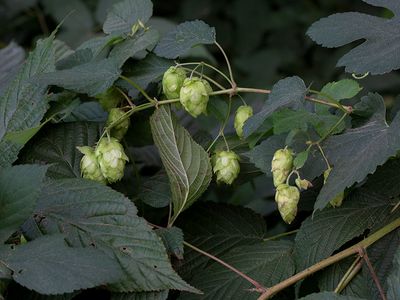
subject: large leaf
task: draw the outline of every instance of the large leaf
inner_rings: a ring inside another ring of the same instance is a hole
[[[17,231],[18,227],[30,216],[35,207],[37,198],[39,197],[43,179],[45,178],[47,167],[35,165],[20,165],[12,167],[0,169],[0,243],[5,242],[13,232]]]
[[[278,109],[286,107],[296,108],[300,108],[302,105],[306,91],[306,87],[302,79],[296,76],[283,79],[279,81],[274,85],[272,90],[262,110],[247,120],[244,126],[244,130],[245,136],[249,136],[257,130],[272,113]]]
[[[121,72],[119,68],[119,63],[112,58],[108,58],[97,61],[93,61],[67,69],[57,71],[39,76],[37,79],[40,83],[48,85],[54,85],[58,86],[81,93],[86,93],[91,96],[94,96],[107,90],[119,76]]]
[[[99,250],[90,248],[71,248],[66,244],[62,235],[53,235],[41,237],[24,245],[18,246],[3,253],[2,259],[5,263],[13,272],[12,278],[21,285],[42,294],[59,294],[72,292],[75,290],[89,288],[115,282],[119,280],[123,275],[118,265],[118,263]]]
[[[202,21],[198,20],[194,20],[196,21],[185,22],[179,25],[173,30],[163,37],[154,50],[155,54],[162,57],[173,59],[185,54],[193,47],[200,44],[213,44],[216,40],[215,28],[211,27]]]
[[[140,187],[139,194],[140,199],[146,204],[156,208],[165,207],[169,205],[171,201],[171,190],[169,184],[169,180],[165,172],[160,172],[144,180]]]
[[[119,35],[124,34],[128,34],[132,32],[132,27],[139,22],[146,23],[152,15],[153,11],[153,3],[149,0],[124,0],[114,5],[111,10],[108,14],[105,22],[103,26],[103,31],[108,34],[114,34]]]
[[[294,263],[291,255],[292,249],[292,243],[287,241],[269,241],[247,246],[243,246],[236,248],[221,256],[221,259],[236,268],[265,286],[271,286],[291,276],[295,270]],[[200,269],[190,282],[204,292],[202,296],[183,293],[179,299],[208,299],[212,300],[235,299],[249,300],[258,298],[259,294],[251,290],[254,286],[235,273],[218,263],[214,262],[201,271]]]
[[[47,175],[52,178],[73,178],[80,177],[80,161],[82,154],[77,150],[76,146],[94,146],[99,137],[101,126],[97,123],[85,123],[75,122],[73,123],[61,124],[50,127],[46,129],[42,132],[31,146],[26,149],[22,158],[23,162],[45,164],[49,165],[49,169]]]
[[[266,234],[266,224],[262,217],[251,210],[243,207],[210,203],[199,204],[183,214],[179,224],[180,228],[184,230],[185,240],[189,242],[197,247],[218,257],[233,248],[256,243],[262,241]],[[188,248],[186,248],[184,264],[181,266],[180,271],[185,274],[185,278],[190,278],[192,273],[198,272],[200,267],[204,267],[208,260],[208,258]]]
[[[308,295],[305,297],[300,298],[300,300],[366,300],[366,299],[349,296],[345,296],[332,292],[322,292],[320,293],[316,293]]]
[[[166,300],[168,296],[168,290],[164,291],[158,292],[149,292],[129,293],[124,293],[126,294],[120,293],[113,293],[111,296],[111,300]]]
[[[157,42],[159,37],[158,31],[150,29],[138,34],[133,37],[129,37],[122,42],[118,43],[112,50],[109,56],[113,58],[121,68],[125,62],[128,58],[132,57],[137,53],[144,50],[153,48]]]
[[[162,161],[170,181],[174,214],[173,218],[176,219],[178,215],[196,201],[208,187],[212,177],[211,170],[212,170],[209,157],[206,151],[194,141],[188,131],[178,124],[176,120],[172,115],[170,108],[164,105],[155,111],[151,118],[150,122],[154,141],[159,150]]]
[[[347,72],[351,72],[361,74],[368,72],[372,74],[383,74],[399,68],[400,66],[400,57],[399,53],[400,45],[399,38],[400,18],[400,6],[397,1],[387,0],[362,0],[372,5],[389,8],[394,14],[394,18],[387,19],[365,14],[354,12],[335,14],[314,23],[310,28],[307,33],[314,41],[325,47],[339,47],[360,40],[365,40],[365,42],[357,46],[341,58],[338,63],[338,66],[344,66]]]
[[[317,262],[327,257],[344,244],[352,239],[361,235],[366,230],[378,225],[382,226],[382,220],[388,215],[393,208],[389,199],[373,193],[368,190],[358,190],[349,197],[345,199],[343,205],[339,208],[329,208],[316,212],[302,223],[300,230],[296,236],[295,253],[296,263],[299,271],[304,269]]]
[[[393,267],[390,274],[387,279],[388,288],[387,290],[387,294],[388,300],[393,300],[400,299],[400,248],[398,248],[397,252],[393,260]]]
[[[12,143],[4,138],[7,132],[24,130],[38,125],[47,109],[47,101],[45,96],[47,85],[44,83],[38,83],[31,80],[37,75],[50,72],[54,70],[55,58],[53,40],[54,42],[54,33],[49,38],[38,41],[35,50],[30,53],[28,58],[15,79],[4,91],[0,97],[0,114],[2,117],[0,120],[0,167],[8,166],[16,160],[19,151],[23,145]]]
[[[366,125],[357,128],[348,130],[343,134],[330,137],[322,147],[325,152],[329,162],[333,165],[333,169],[328,178],[319,195],[315,204],[315,209],[322,209],[337,195],[356,182],[360,182],[369,174],[374,172],[378,166],[384,164],[388,158],[395,154],[400,147],[400,136],[398,133],[400,129],[400,115],[399,113],[389,127],[384,118],[384,106],[382,97],[377,94],[370,94],[362,98],[363,100],[380,104],[380,108]]]
[[[13,76],[18,70],[20,66],[23,62],[25,58],[25,54],[24,49],[12,41],[10,44],[0,50],[0,95],[3,88],[13,77]]]
[[[184,238],[182,230],[180,228],[173,226],[174,227],[156,229],[155,231],[157,234],[162,240],[166,248],[169,255],[174,255],[179,259],[183,259],[184,248],[183,246]]]
[[[102,251],[119,263],[124,275],[121,281],[112,286],[113,290],[121,292],[148,291],[156,291],[166,289],[174,289],[190,291],[196,291],[182,280],[173,270],[167,257],[165,248],[160,239],[147,224],[145,220],[137,216],[137,210],[133,203],[121,194],[109,188],[95,182],[81,179],[66,179],[50,182],[45,186],[35,213],[38,217],[38,225],[47,233],[60,232],[64,234],[70,244],[74,246],[92,246]]]

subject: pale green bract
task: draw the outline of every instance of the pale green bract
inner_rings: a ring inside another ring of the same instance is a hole
[[[235,152],[231,151],[222,151],[216,153],[214,159],[214,165],[213,170],[217,177],[217,182],[223,182],[227,184],[231,184],[237,177],[240,171],[239,156]]]
[[[130,121],[129,117],[127,117],[124,111],[118,108],[114,108],[110,110],[108,118],[106,124],[106,126],[113,124],[113,125],[110,131],[111,136],[117,139],[117,140],[121,140],[123,138],[127,131],[130,125]]]
[[[281,184],[285,182],[288,176],[292,169],[293,165],[293,154],[292,150],[286,148],[284,149],[280,149],[275,152],[271,163],[271,171],[273,175],[274,186],[277,187]]]
[[[236,110],[236,112],[234,122],[234,126],[237,134],[241,139],[243,136],[243,128],[244,124],[253,114],[253,110],[251,106],[243,105]]]
[[[186,111],[190,113],[194,117],[196,117],[203,113],[206,113],[207,109],[207,106],[209,98],[209,94],[212,93],[212,88],[208,82],[197,77],[192,77],[194,78],[189,78],[185,79],[182,87],[180,91],[180,101]]]
[[[76,148],[84,155],[82,158],[80,163],[81,175],[84,178],[106,184],[107,182],[101,171],[100,166],[97,159],[95,154],[94,149],[88,146],[85,146]]]
[[[295,219],[297,212],[297,207],[300,197],[300,193],[297,187],[291,186],[287,184],[280,184],[277,188],[275,196],[275,200],[278,206],[278,209],[280,213],[282,218],[285,222],[289,224]]]
[[[186,74],[185,70],[179,67],[172,66],[164,73],[162,82],[163,92],[165,95],[167,99],[174,99],[179,98],[180,94],[180,91],[186,78]]]
[[[124,151],[123,147],[116,138],[109,138],[105,137],[100,140],[96,148],[95,153],[99,163],[101,171],[104,177],[111,183],[118,181],[123,178],[125,164],[129,160]]]

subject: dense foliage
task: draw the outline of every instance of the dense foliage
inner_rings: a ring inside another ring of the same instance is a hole
[[[279,43],[272,49],[253,55],[269,26],[257,26],[265,16],[249,12],[240,0],[229,11],[238,23],[235,46],[228,41],[219,42],[218,30],[197,19],[175,25],[167,20],[153,17],[153,3],[149,0],[91,1],[4,1],[0,8],[8,13],[6,28],[13,28],[17,40],[22,44],[29,40],[11,18],[32,9],[44,33],[50,30],[45,18],[50,15],[57,27],[47,35],[38,39],[26,59],[22,47],[13,41],[0,50],[0,298],[9,299],[166,299],[332,299],[400,299],[400,157],[400,119],[398,99],[392,103],[395,94],[382,96],[372,87],[387,88],[386,80],[396,82],[400,62],[398,39],[400,5],[391,0],[362,0],[367,4],[385,9],[381,16],[355,12],[335,14],[313,23],[306,34],[323,47],[347,47],[340,52],[338,66],[346,68],[338,80],[321,83],[335,72],[333,68],[323,75],[326,66],[283,78],[273,61],[283,55],[295,55],[296,51],[280,53]],[[306,68],[304,63],[296,62],[293,70]],[[223,8],[215,4],[211,17]],[[233,60],[224,49],[229,44]],[[279,21],[271,17],[272,29]]]

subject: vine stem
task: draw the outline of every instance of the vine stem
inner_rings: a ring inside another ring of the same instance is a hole
[[[236,88],[236,84],[234,79],[232,70],[230,62],[228,57],[223,48],[219,43],[215,41],[215,44],[219,49],[223,55],[225,59],[228,69],[231,82],[232,88],[234,89]]]
[[[152,99],[146,92],[146,91],[139,86],[139,85],[129,78],[123,75],[119,75],[121,76],[119,77],[127,82],[139,91],[150,103],[153,103],[157,100]]]
[[[361,268],[362,264],[363,260],[362,262],[360,255],[359,257],[358,255],[352,264],[342,278],[338,284],[334,291],[336,293],[340,293],[349,283],[358,272]]]
[[[217,262],[235,273],[240,276],[244,279],[249,282],[255,287],[255,291],[262,293],[266,291],[266,288],[263,286],[258,282],[245,274],[239,270],[220,259],[207,252],[204,251],[189,243],[185,241],[184,240],[183,244],[188,247],[201,254]]]
[[[266,290],[265,292],[261,294],[258,300],[264,300],[268,299],[280,291],[309,276],[310,275],[327,267],[343,259],[360,252],[360,249],[366,248],[374,243],[400,226],[400,218],[397,218],[396,220],[390,223],[376,232],[371,235],[362,241],[348,248],[313,265],[306,269],[283,281]]]
[[[266,238],[263,239],[264,242],[277,239],[282,237],[294,234],[298,232],[300,230],[298,229],[292,231],[286,232],[279,234]]]

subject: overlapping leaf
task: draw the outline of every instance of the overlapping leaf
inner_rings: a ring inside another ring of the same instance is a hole
[[[18,70],[23,61],[24,61],[25,55],[24,49],[12,41],[10,44],[0,50],[0,94],[5,85],[13,78],[13,76]]]
[[[349,296],[344,296],[337,293],[331,292],[319,292],[321,293],[316,293],[308,295],[305,297],[300,298],[300,300],[365,300],[367,299]]]
[[[183,233],[181,229],[177,227],[172,227],[168,228],[164,228],[156,229],[155,231],[160,238],[161,238],[167,250],[167,253],[171,255],[175,255],[178,259],[183,259],[184,248],[183,246],[184,238]]]
[[[140,187],[139,196],[142,201],[148,205],[158,208],[168,206],[171,201],[171,190],[169,185],[169,181],[167,175],[163,172],[164,173],[159,173],[149,178],[145,179]]]
[[[386,7],[394,13],[394,18],[387,19],[365,14],[354,12],[335,14],[314,23],[310,28],[307,33],[314,41],[325,47],[339,47],[360,40],[366,40],[361,45],[357,46],[341,58],[338,63],[338,66],[344,66],[347,72],[351,72],[361,74],[368,72],[372,74],[383,74],[400,68],[400,57],[399,53],[400,45],[399,39],[400,17],[400,6],[397,1],[387,0],[362,0],[365,2],[375,6]]]
[[[387,294],[388,300],[395,300],[400,298],[400,248],[399,248],[393,260],[393,267],[390,274],[387,279],[388,288],[387,290]]]
[[[194,141],[186,129],[179,125],[172,115],[170,108],[163,105],[155,111],[151,118],[150,122],[154,141],[159,150],[162,161],[170,181],[174,214],[174,219],[197,200],[207,188],[212,178],[210,159],[206,151]]]
[[[162,291],[160,292],[149,292],[129,293],[113,293],[111,296],[111,300],[166,300],[168,297],[168,291]]]

